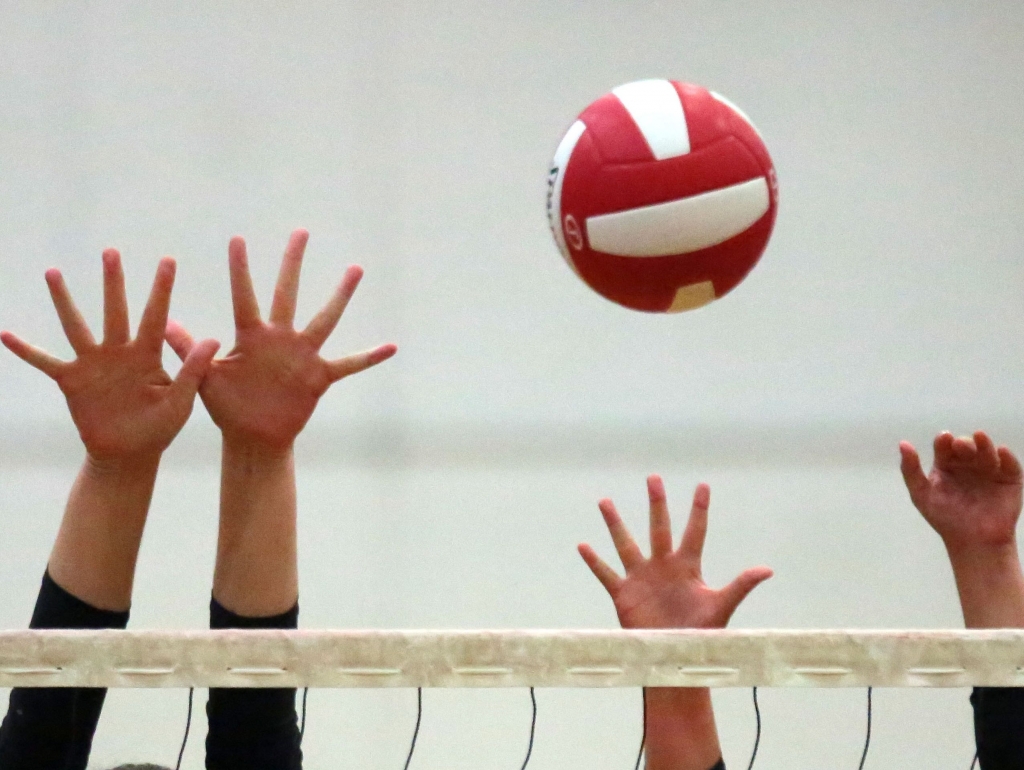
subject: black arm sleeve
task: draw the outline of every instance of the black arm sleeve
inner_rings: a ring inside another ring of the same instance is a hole
[[[971,702],[974,709],[975,734],[979,762],[982,770],[1018,770],[1024,766],[1024,688],[998,688],[978,687],[971,694]]]
[[[302,756],[295,704],[295,690],[282,688],[254,689],[213,688],[210,692],[207,708],[209,729],[206,746],[206,766],[208,770],[301,770]],[[235,615],[211,599],[210,614],[210,629],[293,629],[297,627],[298,605],[280,616],[252,618]]]
[[[720,759],[710,770],[726,770],[724,760]]]
[[[0,728],[0,770],[85,770],[95,730],[107,691],[99,688],[16,688],[11,691],[8,711]],[[122,629],[127,625],[129,614],[100,610],[80,600],[56,584],[47,572],[44,576],[30,624],[31,629]]]

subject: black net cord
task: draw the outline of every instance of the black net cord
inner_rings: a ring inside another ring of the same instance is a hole
[[[646,688],[642,688],[642,733],[639,752],[636,761],[635,770],[639,770],[644,752],[646,736],[647,722],[647,711]]]
[[[534,742],[537,717],[537,705],[534,687],[530,687],[529,690],[532,708],[532,713],[530,730],[528,746],[526,756],[520,770],[526,770],[532,754]]]
[[[755,740],[747,770],[752,770],[757,754],[761,735],[761,718],[757,695],[757,687],[752,687],[752,696],[755,715],[756,725]]]
[[[300,746],[303,740],[306,723],[307,703],[309,689],[307,686],[303,691],[301,706],[301,717],[299,733]]]
[[[184,735],[182,743],[175,768],[175,770],[180,770],[183,758],[187,744],[191,726],[193,707],[194,688],[189,688],[188,698],[187,717]]]
[[[872,720],[872,687],[867,687],[867,722],[865,743],[859,766],[859,770],[863,770],[868,752],[870,744]]]
[[[417,689],[417,716],[413,735],[406,761],[404,766],[404,770],[408,770],[415,748],[421,723],[422,715],[422,686]]]

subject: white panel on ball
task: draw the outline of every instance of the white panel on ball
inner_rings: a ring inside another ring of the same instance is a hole
[[[566,168],[573,151],[580,138],[586,130],[585,123],[577,120],[569,129],[559,144],[554,155],[549,172],[547,208],[550,228],[562,256],[572,269],[576,272],[576,268],[572,260],[564,236],[561,223],[561,197]]]
[[[661,160],[688,154],[690,150],[689,134],[683,107],[678,93],[670,81],[653,79],[629,83],[615,88],[612,92],[625,107],[643,135],[655,158]]]
[[[769,210],[770,198],[768,184],[765,178],[760,177],[698,195],[658,204],[590,217],[586,221],[587,236],[592,249],[612,255],[631,257],[656,257],[687,253],[719,244],[741,233],[760,219]]]

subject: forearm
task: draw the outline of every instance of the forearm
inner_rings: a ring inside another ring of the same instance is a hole
[[[300,734],[295,707],[295,690],[284,688],[211,688],[207,705],[209,728],[206,746],[208,770],[301,770]],[[293,629],[297,627],[298,607],[294,606],[280,615],[251,618],[231,613],[214,600],[211,604],[210,629]]]
[[[98,688],[16,688],[11,691],[8,711],[0,728],[0,768],[7,770],[61,770],[74,767],[85,767],[92,740],[104,701],[106,690]],[[59,586],[49,575],[44,575],[30,624],[33,629],[90,629],[125,628],[129,613],[104,611],[87,604]]]
[[[960,598],[965,624],[969,628],[1005,628],[1024,627],[1024,581],[1015,542],[1011,540],[1000,546],[987,545],[963,547],[947,546]],[[1021,767],[1024,755],[1024,701],[1018,688],[981,688],[974,689],[971,699],[974,712],[975,736],[979,762],[982,770],[997,770]]]
[[[53,580],[73,596],[100,610],[123,612],[129,610],[138,553],[158,469],[159,455],[136,460],[100,463],[87,458],[73,486],[47,567]]]
[[[710,770],[722,756],[712,706],[710,691],[706,688],[647,688],[646,693],[647,719],[646,746],[646,770]]]
[[[278,615],[291,609],[297,603],[298,591],[296,540],[296,495],[294,461],[291,449],[270,451],[248,443],[224,439],[222,460],[221,508],[213,596],[224,608],[243,616],[258,617]]]
[[[959,595],[965,623],[968,628],[1024,628],[1024,579],[1015,542],[998,547],[964,548],[948,548],[949,554]]]

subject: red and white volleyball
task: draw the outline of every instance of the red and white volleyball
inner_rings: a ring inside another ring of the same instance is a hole
[[[699,86],[665,80],[643,80],[620,86],[585,109],[561,140],[552,162],[548,183],[548,217],[556,243],[571,268],[597,293],[628,308],[651,312],[676,312],[700,307],[726,294],[743,280],[762,255],[773,228],[777,209],[777,183],[772,161],[758,131],[743,112],[723,97]]]

